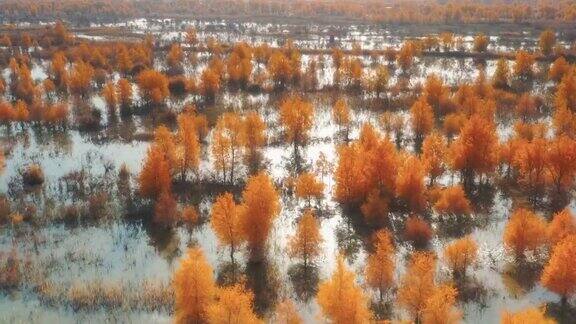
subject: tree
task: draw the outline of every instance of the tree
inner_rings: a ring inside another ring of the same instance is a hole
[[[504,245],[509,249],[513,251],[517,259],[521,259],[526,251],[533,251],[546,243],[546,222],[541,218],[529,210],[520,208],[514,211],[507,224],[504,231]]]
[[[207,307],[207,323],[212,324],[228,323],[259,324],[263,323],[254,313],[252,309],[254,297],[252,293],[248,291],[240,285],[234,285],[236,286],[217,288],[216,301],[211,304]]]
[[[140,192],[143,197],[150,198],[155,198],[159,196],[161,192],[169,190],[171,186],[170,165],[164,153],[160,147],[154,144],[152,144],[148,149],[146,158],[139,177]]]
[[[302,324],[303,321],[298,313],[296,307],[292,301],[287,299],[277,305],[275,311],[273,323],[282,324]]]
[[[166,126],[160,125],[155,129],[154,134],[154,144],[158,146],[161,150],[165,157],[168,164],[170,171],[171,175],[178,161],[177,156],[177,148],[174,135]]]
[[[548,224],[547,231],[547,239],[553,246],[560,242],[566,238],[571,235],[576,234],[576,221],[573,215],[568,208],[566,208],[559,212],[554,215],[552,221]]]
[[[537,138],[529,142],[527,141],[521,141],[513,157],[512,164],[518,171],[519,177],[519,183],[528,188],[530,192],[535,193],[540,191],[545,187],[546,158],[546,154],[548,143],[547,139]]]
[[[558,136],[547,145],[547,149],[545,157],[547,174],[547,178],[551,183],[557,194],[567,193],[574,185],[574,178],[576,174],[576,141],[566,136]]]
[[[322,238],[319,229],[319,224],[311,210],[306,210],[298,223],[295,235],[291,239],[289,243],[289,252],[292,257],[296,257],[303,260],[305,269],[307,269],[310,261],[320,255],[321,250]]]
[[[287,140],[288,141],[293,143],[295,150],[297,150],[298,145],[305,143],[308,137],[308,133],[313,124],[314,116],[314,107],[310,102],[302,100],[300,97],[290,97],[283,102],[280,107],[280,120],[284,127]]]
[[[242,234],[246,237],[252,260],[256,261],[262,258],[264,250],[272,225],[280,210],[279,196],[270,176],[263,172],[250,177],[242,194],[244,208],[241,222]]]
[[[378,65],[376,69],[375,73],[369,83],[370,88],[376,95],[379,99],[381,94],[386,92],[390,78],[390,73],[385,65]]]
[[[416,53],[415,45],[414,43],[410,41],[406,41],[402,46],[399,51],[397,57],[397,62],[398,64],[405,73],[409,70],[412,65],[414,61],[414,57]]]
[[[422,314],[422,324],[455,324],[460,323],[463,314],[455,308],[456,298],[458,294],[458,290],[450,285],[443,285],[434,289],[432,294],[427,298]]]
[[[453,170],[459,170],[463,176],[465,185],[473,181],[474,174],[486,174],[494,171],[498,162],[498,153],[497,148],[499,144],[494,123],[478,115],[474,115],[463,125],[460,135],[452,144],[449,148],[449,161]]]
[[[349,128],[350,122],[350,110],[344,98],[339,98],[336,102],[332,110],[332,116],[335,122],[341,129],[345,129],[345,134],[346,140],[348,137]]]
[[[450,92],[449,88],[446,86],[441,78],[434,74],[432,74],[427,77],[424,87],[423,94],[420,99],[424,100],[426,102],[433,108],[436,113],[442,113],[442,104],[449,98]]]
[[[561,56],[553,62],[551,66],[548,74],[549,78],[550,79],[556,82],[560,82],[564,76],[568,74],[571,68],[571,65],[566,60],[563,56]]]
[[[423,166],[420,160],[414,156],[408,156],[405,160],[403,165],[399,169],[397,174],[395,187],[396,189],[396,195],[406,206],[411,212],[419,212],[424,210],[426,206],[426,197],[425,199],[426,187],[424,181],[424,176],[425,174]]]
[[[422,318],[426,305],[427,300],[434,294],[435,286],[434,282],[436,262],[434,255],[424,252],[415,252],[412,256],[397,293],[397,302],[400,306],[408,311],[415,319],[418,324]]]
[[[556,43],[556,37],[554,31],[547,29],[541,33],[539,40],[539,45],[543,55],[547,56],[551,54],[554,47]]]
[[[483,33],[478,33],[474,38],[474,42],[473,49],[475,52],[482,53],[486,52],[488,48],[489,42],[489,38]]]
[[[165,98],[169,96],[170,92],[168,86],[169,83],[167,77],[162,73],[152,69],[148,69],[140,73],[137,77],[137,83],[140,90],[141,95],[145,101],[151,104],[160,104],[164,102]]]
[[[27,105],[26,102],[22,101],[23,100],[18,100],[15,105],[14,108],[15,111],[14,118],[15,121],[23,122],[27,122],[28,121],[30,117],[30,113]]]
[[[173,43],[175,44],[172,44],[168,53],[166,57],[166,62],[168,66],[172,69],[176,69],[180,67],[183,59],[183,52],[181,46],[177,43]]]
[[[382,195],[379,190],[375,189],[368,194],[366,199],[362,205],[360,209],[364,218],[365,222],[369,225],[376,227],[380,227],[388,222],[388,215],[390,202],[390,198]]]
[[[465,276],[467,268],[475,262],[477,258],[478,247],[475,241],[469,236],[456,240],[445,246],[444,251],[444,257],[447,264],[455,276]]]
[[[220,88],[220,78],[219,73],[215,72],[213,68],[208,67],[202,72],[201,79],[201,83],[200,88],[202,93],[208,102],[213,102],[217,93]]]
[[[539,324],[556,324],[556,321],[550,318],[546,317],[544,307],[540,308],[533,307],[515,313],[511,313],[507,311],[503,312],[501,319],[500,324],[532,324],[530,323]]]
[[[227,170],[229,170],[230,183],[233,183],[235,179],[235,172],[238,161],[242,156],[242,131],[243,127],[242,122],[238,114],[228,112],[219,116],[213,135],[213,139],[212,154],[215,160],[215,168],[223,172],[224,180],[225,182]]]
[[[208,313],[215,292],[215,288],[212,269],[199,248],[189,249],[186,256],[181,262],[179,267],[175,272],[173,281],[175,297],[175,311],[176,323],[205,323],[209,320]]]
[[[107,105],[109,110],[113,112],[114,111],[118,102],[117,94],[115,86],[110,80],[109,82],[107,82],[103,88],[102,92],[102,96]]]
[[[362,290],[355,282],[355,274],[347,269],[343,256],[338,256],[336,269],[330,278],[320,283],[317,297],[317,301],[320,306],[322,313],[331,323],[338,324],[353,324],[368,323],[372,316],[368,308],[368,301],[366,296]]]
[[[267,141],[266,129],[266,125],[259,114],[255,111],[249,111],[245,116],[242,122],[241,141],[246,151],[246,162],[253,163],[257,157],[258,151]]]
[[[431,106],[429,105],[425,96],[421,96],[412,106],[410,111],[411,115],[411,121],[412,129],[415,135],[416,141],[417,143],[421,143],[425,135],[426,135],[433,129],[434,125],[434,112]]]
[[[118,80],[117,85],[117,92],[122,111],[127,111],[132,104],[132,84],[126,79],[122,78]]]
[[[519,50],[521,51],[517,51],[515,60],[514,71],[515,76],[521,79],[531,79],[534,74],[533,66],[535,62],[535,56],[523,50]]]
[[[241,228],[242,206],[236,204],[231,193],[225,193],[217,197],[212,207],[210,224],[216,235],[221,245],[229,246],[231,262],[235,265],[235,260],[234,255],[237,248],[243,243],[244,239]]]
[[[165,227],[169,227],[175,224],[179,220],[180,216],[178,210],[177,202],[172,193],[170,189],[164,189],[160,194],[155,204],[153,219],[154,223]]]
[[[380,301],[383,301],[383,296],[388,289],[392,287],[394,279],[395,264],[394,261],[395,250],[392,241],[392,235],[386,230],[380,230],[375,234],[374,252],[368,256],[365,270],[366,282],[373,288],[378,290]]]
[[[542,276],[540,281],[542,285],[551,291],[561,296],[562,300],[562,305],[565,306],[568,298],[576,293],[576,267],[574,267],[574,261],[576,257],[576,235],[572,235],[567,237],[555,246],[547,265],[543,268]]]
[[[282,52],[277,50],[273,52],[268,61],[267,65],[267,69],[269,74],[271,78],[274,82],[277,88],[285,88],[293,80],[294,76],[294,68],[290,59]]]
[[[519,99],[515,109],[516,113],[524,122],[533,117],[537,114],[537,110],[536,101],[534,97],[528,93],[523,93]]]
[[[306,200],[309,206],[311,203],[311,199],[314,198],[318,200],[322,199],[324,188],[324,184],[315,177],[312,173],[308,172],[304,172],[299,175],[296,181],[296,187],[295,189],[296,197],[301,198]]]
[[[509,81],[510,75],[509,66],[507,60],[504,58],[500,58],[497,63],[495,72],[493,76],[492,85],[496,88],[503,89],[507,89],[509,86]]]
[[[181,176],[183,180],[186,178],[186,172],[191,170],[195,172],[198,168],[200,162],[201,144],[198,135],[198,130],[196,129],[195,116],[189,113],[183,113],[178,116],[178,141],[181,148],[179,156],[179,162],[178,164],[181,171]]]
[[[470,201],[467,198],[462,186],[458,185],[446,188],[441,192],[440,197],[437,201],[434,206],[435,211],[440,214],[445,215],[452,215],[457,216],[469,215],[472,210]]]
[[[85,96],[91,88],[92,82],[94,75],[94,69],[90,64],[83,61],[79,61],[74,64],[73,69],[70,75],[69,79],[69,83],[70,91],[74,94]]]
[[[446,164],[445,161],[448,148],[445,137],[437,132],[432,132],[423,141],[421,158],[424,168],[430,179],[430,184],[434,184],[436,179],[444,173],[446,168]]]

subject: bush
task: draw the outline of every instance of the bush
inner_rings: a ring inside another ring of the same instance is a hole
[[[42,185],[43,184],[45,180],[43,171],[40,165],[36,164],[32,164],[28,166],[27,166],[22,175],[23,182],[25,185],[32,186]]]

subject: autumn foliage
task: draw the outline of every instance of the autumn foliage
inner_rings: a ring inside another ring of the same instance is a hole
[[[542,273],[541,282],[542,285],[551,291],[561,296],[563,304],[572,296],[576,293],[576,267],[574,267],[574,261],[576,257],[576,235],[570,235],[557,244],[553,249],[552,254],[547,264],[544,268]]]
[[[284,127],[287,141],[294,143],[294,147],[305,143],[308,138],[308,133],[311,128],[314,117],[314,106],[309,102],[297,97],[292,97],[283,102],[280,107],[280,120]]]
[[[264,249],[274,220],[280,211],[279,196],[271,179],[265,172],[261,172],[248,179],[246,186],[242,194],[243,206],[243,214],[241,220],[241,226],[243,235],[246,239],[250,250],[252,259],[259,260],[263,255]]]
[[[322,239],[319,229],[319,224],[311,210],[307,210],[301,218],[297,226],[295,235],[290,239],[289,248],[290,254],[294,257],[300,258],[304,263],[306,268],[311,260],[320,255]]]
[[[236,204],[233,196],[229,193],[225,193],[225,194],[218,196],[212,206],[210,222],[212,228],[217,237],[220,244],[224,246],[229,246],[230,250],[230,257],[232,262],[235,263],[234,255],[236,251],[244,241],[242,230],[240,224],[243,213],[242,206]]]
[[[533,251],[540,247],[546,243],[546,223],[543,219],[527,209],[517,209],[513,213],[505,227],[504,234],[504,245],[515,253],[516,258],[521,258],[526,251]]]
[[[374,250],[375,251],[368,256],[365,273],[367,283],[373,288],[378,290],[381,301],[382,300],[386,291],[392,287],[395,267],[394,255],[395,251],[392,241],[391,233],[385,230],[380,230],[375,235]]]
[[[468,236],[454,241],[446,246],[444,249],[444,256],[445,260],[452,272],[456,275],[465,275],[466,269],[476,261],[477,257],[478,248],[476,242],[472,238]]]
[[[356,283],[355,274],[346,267],[344,257],[339,256],[337,262],[336,269],[330,278],[320,283],[317,296],[317,301],[325,318],[336,324],[357,324],[369,322],[372,316],[368,308],[368,301],[367,297],[362,290]]]
[[[137,79],[137,83],[141,93],[141,95],[146,102],[154,104],[158,104],[162,103],[165,99],[170,94],[168,86],[168,80],[166,76],[160,72],[150,69],[142,72],[138,75]]]
[[[416,252],[411,258],[405,274],[402,278],[397,294],[397,301],[399,305],[410,313],[417,321],[421,319],[426,308],[427,300],[434,294],[435,284],[435,273],[436,261],[434,255],[424,252]]]
[[[258,324],[263,323],[256,315],[252,309],[253,301],[254,297],[252,293],[239,285],[217,288],[216,293],[216,300],[206,308],[207,323],[235,323]]]
[[[175,273],[173,282],[175,295],[176,323],[205,323],[209,321],[208,310],[211,305],[215,291],[215,287],[212,268],[208,263],[200,249],[196,248],[189,250]]]

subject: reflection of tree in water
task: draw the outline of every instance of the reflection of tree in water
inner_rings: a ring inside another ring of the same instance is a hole
[[[360,235],[355,231],[350,221],[343,219],[336,229],[336,237],[339,250],[344,254],[344,256],[352,262],[355,260],[356,256],[362,247],[362,239]]]
[[[546,314],[556,320],[561,324],[566,323],[576,323],[576,307],[567,302],[564,306],[560,301],[556,302],[551,302],[546,304]]]
[[[508,263],[501,276],[504,284],[509,294],[515,298],[519,298],[523,296],[535,287],[539,280],[542,268],[540,264],[523,261]]]
[[[458,291],[458,299],[465,303],[473,303],[477,305],[481,308],[486,308],[489,297],[489,290],[478,280],[474,277],[462,277],[455,280],[454,283]],[[492,292],[494,296],[497,292]]]
[[[319,277],[319,271],[316,265],[310,265],[306,266],[301,263],[294,265],[290,267],[288,271],[288,275],[292,283],[294,291],[299,300],[303,302],[307,302],[316,295],[318,289]]]
[[[266,259],[260,262],[249,262],[246,267],[246,272],[248,286],[254,293],[255,297],[254,302],[256,312],[261,315],[268,313],[274,306],[278,297],[279,291],[282,284],[278,268],[275,264]]]
[[[376,319],[384,321],[393,317],[393,303],[391,302],[384,302],[372,300],[370,304],[370,308],[371,310],[374,314]]]
[[[155,247],[159,255],[165,259],[170,265],[178,257],[180,256],[181,252],[179,248],[180,244],[180,239],[176,232],[173,228],[167,228],[149,223],[144,226],[149,237],[151,245]]]
[[[242,270],[240,264],[237,262],[226,261],[219,265],[217,272],[217,278],[216,278],[218,285],[223,286],[229,286],[233,285],[237,283],[241,280],[241,272]]]

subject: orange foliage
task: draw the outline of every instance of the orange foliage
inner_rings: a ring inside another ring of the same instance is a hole
[[[406,272],[403,277],[397,293],[397,302],[401,307],[405,309],[415,318],[417,322],[422,318],[423,313],[426,308],[426,302],[434,293],[435,285],[434,281],[436,262],[434,255],[424,252],[415,252],[412,256]]]
[[[175,296],[175,313],[176,323],[182,324],[187,323],[204,323],[208,321],[208,312],[216,289],[214,284],[213,271],[202,252],[199,248],[189,249],[186,256],[181,262],[177,270],[175,271],[173,283]]]
[[[295,192],[297,197],[305,199],[310,203],[311,199],[314,198],[318,200],[322,198],[324,189],[324,184],[315,177],[312,173],[308,172],[304,172],[299,175],[296,181],[296,185]]]
[[[342,99],[338,99],[333,107],[332,114],[334,120],[336,124],[342,128],[348,128],[348,127],[350,123],[350,110],[345,100],[346,99],[340,98]]]
[[[512,161],[514,167],[518,169],[519,177],[519,182],[531,190],[536,191],[542,189],[545,184],[546,158],[546,152],[548,144],[548,140],[537,138],[530,142],[525,141],[520,142]]]
[[[107,82],[104,86],[102,91],[102,95],[108,107],[111,111],[114,111],[118,101],[115,85],[111,82]]]
[[[361,211],[365,221],[367,224],[378,227],[383,225],[387,223],[388,219],[389,203],[389,198],[382,196],[378,190],[372,190],[368,195],[365,202],[361,206]]]
[[[263,323],[254,313],[252,309],[253,301],[254,297],[252,293],[246,290],[241,285],[234,285],[236,286],[217,288],[216,301],[207,307],[207,323],[232,323],[255,324],[259,324]]]
[[[142,196],[149,198],[154,198],[159,196],[161,192],[170,190],[171,184],[170,168],[169,163],[162,149],[158,146],[153,144],[148,150],[146,158],[139,177],[140,192]]]
[[[574,261],[576,258],[576,235],[572,235],[567,237],[555,246],[547,265],[543,268],[542,276],[540,281],[543,286],[562,297],[563,305],[566,301],[566,299],[572,296],[576,293],[576,267],[574,267]]]
[[[526,251],[533,251],[540,247],[546,243],[546,222],[534,213],[525,209],[517,209],[512,215],[506,225],[504,232],[504,243],[506,247],[512,250],[515,254],[516,258],[521,258]]]
[[[177,68],[181,65],[183,58],[183,53],[182,49],[180,45],[176,43],[172,44],[166,58],[167,65],[171,68]]]
[[[234,255],[235,251],[241,245],[244,240],[241,229],[241,225],[242,207],[236,204],[231,193],[225,193],[225,194],[218,196],[212,207],[210,224],[221,245],[225,245],[230,247],[230,256],[233,263],[235,262]]]
[[[537,110],[536,102],[535,98],[528,93],[524,93],[519,99],[515,109],[516,114],[525,121],[536,116]]]
[[[434,125],[434,112],[431,106],[429,105],[425,96],[421,96],[412,106],[410,111],[411,115],[411,120],[412,130],[414,133],[417,140],[420,141],[433,129]]]
[[[131,106],[132,102],[132,86],[130,82],[126,79],[122,78],[118,80],[117,87],[117,96],[121,105],[123,109],[129,108]]]
[[[69,82],[70,91],[74,94],[82,95],[82,96],[86,95],[91,88],[92,82],[94,75],[94,69],[90,64],[83,61],[79,61],[74,64],[72,72],[70,73]]]
[[[288,300],[283,301],[276,306],[273,323],[282,324],[302,324],[303,321],[298,313],[296,307],[292,301],[287,299]]]
[[[159,196],[155,204],[153,220],[154,223],[167,227],[174,225],[180,218],[178,210],[177,202],[174,197],[174,196],[170,190],[163,190]]]
[[[443,190],[437,202],[435,203],[434,208],[437,213],[445,215],[457,215],[455,216],[469,215],[471,212],[471,203],[467,198],[465,193],[462,187],[458,185],[450,187]]]
[[[480,53],[486,52],[489,44],[489,37],[482,33],[480,33],[475,36],[473,50]]]
[[[215,160],[215,169],[218,171],[222,171],[224,180],[226,180],[227,170],[229,174],[230,182],[233,183],[235,179],[235,172],[238,161],[242,155],[242,136],[243,126],[240,117],[235,113],[223,113],[218,119],[213,135],[213,139],[212,154]]]
[[[254,155],[258,149],[262,147],[266,143],[267,139],[266,132],[266,125],[259,113],[255,111],[249,111],[245,116],[242,125],[241,140],[244,146],[248,151],[248,156],[250,157]]]
[[[317,301],[320,306],[322,313],[331,323],[338,324],[353,324],[368,323],[372,316],[368,308],[368,299],[360,287],[355,282],[355,274],[346,267],[343,256],[338,256],[336,269],[330,278],[320,283],[317,296]]]
[[[261,172],[248,179],[247,183],[242,195],[244,206],[245,206],[241,224],[243,234],[246,238],[251,252],[251,257],[256,260],[261,257],[270,231],[274,220],[277,216],[280,210],[279,196],[273,183],[271,178],[265,172]]]
[[[381,230],[376,233],[376,239],[374,245],[374,252],[368,256],[365,272],[366,280],[367,284],[378,290],[381,301],[385,292],[393,285],[395,266],[394,260],[395,250],[392,241],[392,235],[386,230]]]
[[[507,60],[503,58],[502,58],[498,60],[495,72],[493,76],[492,83],[492,85],[496,88],[505,89],[509,87],[509,81],[510,75],[509,66]]]
[[[568,74],[571,68],[570,64],[566,60],[563,56],[561,56],[553,62],[553,63],[550,67],[549,73],[548,75],[550,79],[556,82],[560,82],[564,76]]]
[[[545,308],[535,308],[530,308],[514,313],[510,313],[506,311],[502,314],[500,324],[556,324],[556,321],[550,318],[546,317],[545,312],[546,314]]]
[[[564,136],[558,136],[547,145],[546,162],[547,171],[549,180],[553,186],[557,193],[569,192],[574,185],[574,178],[576,174],[576,142],[574,139]]]
[[[518,77],[524,79],[528,79],[533,77],[534,73],[533,66],[535,62],[535,56],[523,50],[519,50],[516,54],[514,69],[514,74]]]
[[[289,251],[291,256],[302,259],[306,268],[308,265],[309,261],[320,255],[321,250],[322,238],[319,229],[319,224],[311,210],[306,210],[298,223],[295,234],[291,239],[289,243]]]
[[[287,141],[293,142],[295,146],[305,143],[308,137],[308,133],[312,126],[314,118],[314,107],[310,102],[305,101],[298,97],[290,97],[283,102],[280,107],[280,119],[282,124],[284,125]]]
[[[163,74],[157,71],[149,69],[140,73],[137,77],[137,82],[141,95],[145,101],[149,103],[156,104],[161,104],[170,93],[169,91],[168,84],[169,83],[167,77]]]
[[[425,172],[422,164],[418,158],[413,156],[409,156],[404,160],[404,164],[399,168],[396,180],[396,196],[404,202],[409,209],[414,212],[418,212],[423,211],[426,207],[426,187],[424,181]]]
[[[27,104],[23,101],[22,100],[18,100],[15,105],[14,107],[15,113],[14,117],[15,121],[24,122],[28,121],[30,117],[30,112],[29,112]]]
[[[208,101],[213,101],[216,95],[220,88],[220,78],[219,73],[215,72],[213,68],[207,68],[202,72],[201,79],[201,83],[200,88],[202,93]]]
[[[445,246],[444,251],[444,257],[447,264],[454,274],[460,275],[465,275],[466,269],[476,261],[477,257],[478,246],[474,240],[469,236],[456,240]]]
[[[460,311],[455,308],[456,298],[458,294],[458,290],[450,285],[443,285],[434,289],[432,294],[428,298],[425,303],[425,306],[422,312],[422,324],[457,324],[461,322],[462,314]]]
[[[405,72],[410,69],[414,61],[414,57],[416,53],[416,51],[415,44],[411,41],[406,41],[402,46],[399,52],[398,51],[397,62],[398,64],[402,69]]]
[[[452,144],[449,149],[449,158],[452,169],[461,171],[466,180],[473,180],[474,173],[485,174],[493,172],[498,162],[498,140],[494,123],[478,115],[473,115],[465,124],[462,129],[460,135]]]
[[[181,171],[182,179],[185,179],[187,171],[197,171],[200,162],[201,144],[199,140],[195,122],[195,116],[188,113],[183,113],[178,116],[178,141],[181,148],[179,156],[179,162],[178,164]]]
[[[547,29],[541,33],[539,40],[539,44],[541,52],[545,55],[547,56],[551,54],[554,47],[556,43],[556,37],[554,31]]]
[[[567,208],[555,214],[552,220],[548,225],[547,230],[547,239],[553,246],[566,238],[571,235],[576,234],[576,221],[573,215],[568,208]]]
[[[410,216],[405,223],[404,236],[407,240],[412,242],[415,246],[420,247],[426,246],[430,240],[433,234],[433,231],[431,227],[426,221],[419,217],[415,216]]]
[[[434,132],[424,138],[421,158],[426,172],[430,178],[430,183],[434,183],[436,178],[442,175],[446,169],[445,158],[448,148],[445,138],[439,133]]]

